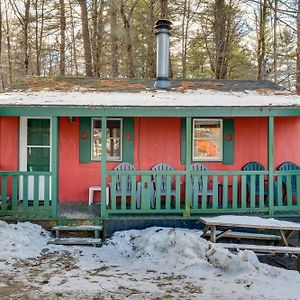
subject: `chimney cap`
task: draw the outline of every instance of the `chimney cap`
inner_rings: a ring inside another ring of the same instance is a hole
[[[156,24],[155,28],[158,29],[166,29],[170,30],[172,23],[172,22],[166,19],[161,19],[157,21]]]

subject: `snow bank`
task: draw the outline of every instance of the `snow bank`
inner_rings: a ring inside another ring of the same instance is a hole
[[[40,226],[29,222],[13,224],[9,224],[3,221],[0,221],[0,261],[10,261],[13,259],[23,259],[38,256],[41,252],[43,248],[47,247],[47,243],[49,239],[49,233]]]
[[[195,264],[201,265],[206,268],[210,267],[222,269],[227,272],[237,272],[244,271],[248,272],[258,270],[262,265],[258,260],[256,255],[251,251],[245,251],[234,254],[220,246],[216,246],[200,237],[201,232],[197,231],[181,229],[163,228],[152,227],[141,231],[133,230],[115,233],[111,240],[108,241],[107,248],[114,248],[121,255],[129,259],[140,266],[144,264],[150,264],[163,266],[168,269],[176,267],[178,269],[185,269]]]

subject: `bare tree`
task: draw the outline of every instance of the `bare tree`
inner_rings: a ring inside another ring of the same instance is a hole
[[[66,34],[66,26],[65,7],[65,2],[64,0],[60,0],[59,2],[60,8],[60,64],[59,68],[60,72],[60,76],[65,76],[66,61],[65,60],[65,54]]]
[[[1,88],[3,91],[5,87],[4,82],[3,74],[2,55],[2,40],[3,32],[2,28],[3,30],[2,22],[3,24],[2,9],[2,4],[0,1],[0,74],[1,84]]]
[[[92,66],[92,57],[91,48],[90,37],[88,19],[88,15],[87,4],[86,0],[79,0],[80,5],[81,9],[82,32],[83,37],[84,51],[85,60],[86,72],[86,76],[90,77],[93,75]]]
[[[257,56],[258,71],[257,78],[258,80],[262,80],[264,75],[263,72],[266,55],[266,32],[267,12],[267,0],[260,0],[259,21],[258,37]]]
[[[160,0],[160,18],[165,19],[169,18],[168,17],[168,0]]]
[[[24,8],[20,9],[19,2],[13,1],[14,0],[9,0],[12,7],[19,21],[22,26],[23,32],[23,39],[24,63],[24,67],[25,75],[29,75],[29,29],[30,15],[30,11],[31,1],[29,0],[23,0]]]
[[[111,73],[112,77],[117,77],[118,75],[118,41],[116,31],[117,33],[117,5],[115,0],[110,0],[110,22],[111,30],[110,34],[111,40]]]
[[[125,8],[124,0],[120,0],[120,11],[123,22],[123,25],[125,37],[125,41],[127,57],[127,75],[130,79],[134,77],[134,73],[133,52],[132,45],[131,32],[131,28],[130,23],[133,13],[134,9],[138,2],[138,0],[135,0],[126,13]]]
[[[75,27],[73,13],[73,6],[71,0],[69,0],[70,21],[71,27],[71,41],[72,46],[71,51],[71,69],[73,74],[73,65],[75,68],[75,72],[77,76],[79,75],[77,59],[76,40],[75,31]]]
[[[155,36],[154,32],[155,20],[154,8],[157,0],[149,0],[149,6],[148,4],[149,12],[149,27],[147,41],[148,39],[147,52],[147,69],[148,77],[153,78],[154,78],[156,74],[155,55]]]
[[[225,0],[216,0],[215,3],[214,29],[215,33],[215,77],[218,79],[226,79],[227,75],[227,68],[228,66],[226,58],[227,52],[227,46],[226,40],[229,33],[230,28],[226,28],[227,19],[226,12]],[[230,20],[227,25],[230,26]]]
[[[10,30],[10,26],[8,16],[8,10],[6,10],[6,15],[5,17],[6,21],[5,28],[3,28],[5,33],[7,46],[7,51],[8,69],[8,81],[9,85],[12,85],[13,79],[12,55],[11,43]]]
[[[93,0],[92,3],[92,29],[93,27],[92,36],[92,45],[93,67],[95,76],[100,77],[101,73],[102,61],[103,53],[103,47],[104,25],[104,19],[103,21],[104,15],[103,16],[105,1],[103,0],[99,3],[98,0]]]
[[[298,8],[297,15],[297,62],[296,84],[296,91],[297,95],[300,95],[300,0],[298,0],[297,4]]]

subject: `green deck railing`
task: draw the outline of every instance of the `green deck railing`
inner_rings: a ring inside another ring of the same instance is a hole
[[[265,213],[271,215],[277,212],[286,211],[300,210],[300,171],[274,171],[273,187],[269,185],[269,171],[264,171],[147,171],[107,171],[110,190],[109,200],[103,213],[107,216],[115,214],[123,214],[172,215],[176,214],[186,216],[214,213],[220,214],[225,213]],[[190,197],[185,197],[187,190]],[[161,187],[165,182],[165,190]],[[270,189],[274,190],[270,194]]]
[[[0,216],[28,216],[49,217],[54,215],[53,208],[53,203],[57,199],[51,199],[51,172],[34,172],[0,171],[1,192],[0,193]]]

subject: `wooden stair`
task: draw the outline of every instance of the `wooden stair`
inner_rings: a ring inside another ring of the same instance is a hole
[[[55,232],[55,238],[49,240],[47,244],[66,245],[89,245],[98,246],[102,245],[102,240],[100,236],[103,230],[103,226],[80,225],[78,226],[56,226],[52,227],[51,231]],[[94,237],[65,237],[61,238],[60,235],[62,231],[70,233],[71,232],[94,232]]]

